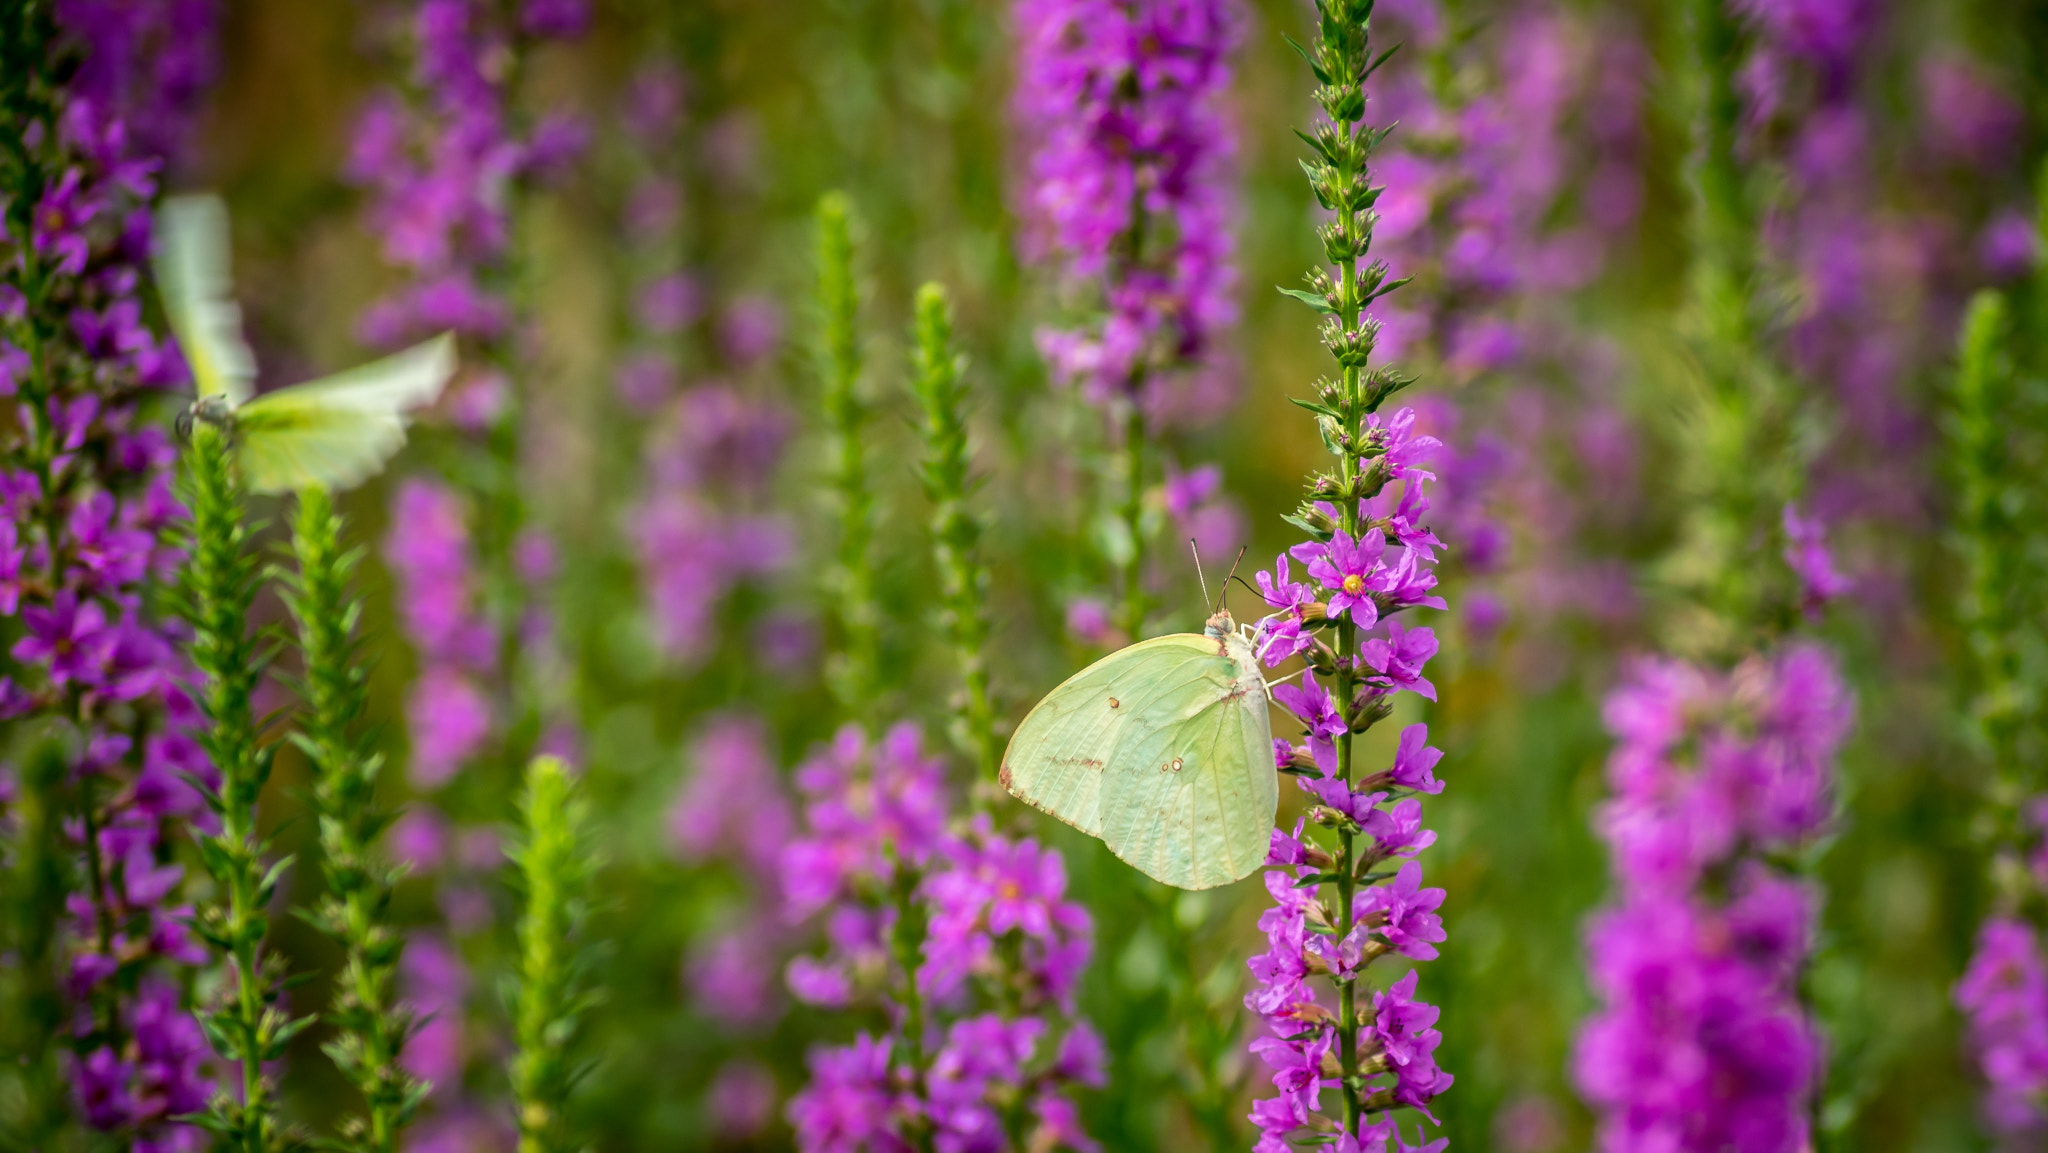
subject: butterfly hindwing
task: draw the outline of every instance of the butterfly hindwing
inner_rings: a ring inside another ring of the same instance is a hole
[[[1277,801],[1277,773],[1273,766],[1266,692],[1248,648],[1233,638],[1189,637],[1207,648],[1198,680],[1171,684],[1153,708],[1134,721],[1132,736],[1105,781],[1102,839],[1118,856],[1158,880],[1181,888],[1200,889],[1231,883],[1256,870],[1266,857]]]
[[[1159,881],[1185,888],[1205,888],[1231,882],[1251,872],[1263,860],[1277,798],[1264,689],[1247,646],[1233,638],[1176,633],[1142,642],[1101,659],[1057,688],[1021,724],[1005,756],[1003,784],[1016,796],[1103,840],[1115,854]]]
[[[454,370],[453,341],[444,336],[356,369],[262,395],[236,411],[235,422],[243,480],[251,492],[282,492],[313,485],[341,491],[372,476],[405,443],[404,413],[434,400]]]

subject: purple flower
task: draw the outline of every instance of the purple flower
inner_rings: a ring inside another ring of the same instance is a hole
[[[669,813],[669,828],[684,859],[700,862],[722,852],[758,871],[772,870],[794,825],[760,722],[752,718],[730,717],[714,721],[694,744],[690,759],[696,770],[683,787]]]
[[[809,1059],[812,1080],[789,1102],[785,1114],[796,1135],[797,1147],[807,1153],[907,1153],[914,1148],[899,1131],[903,1117],[902,1095],[893,1083],[889,1040],[878,1040],[864,1033],[850,1046],[813,1049]]]
[[[1411,860],[1404,863],[1391,883],[1366,889],[1359,894],[1357,919],[1362,924],[1373,924],[1376,930],[1397,952],[1417,960],[1434,960],[1439,953],[1433,946],[1447,939],[1436,912],[1447,895],[1443,889],[1421,888],[1421,864]]]
[[[1215,331],[1234,319],[1227,169],[1235,140],[1221,109],[1229,74],[1226,57],[1235,43],[1242,17],[1230,0],[1016,0],[1011,10],[1020,51],[1012,111],[1028,145],[1027,258],[1055,258],[1069,280],[1099,280],[1105,316],[1083,329],[1041,334],[1040,345],[1059,377],[1080,382],[1098,402],[1126,393],[1150,371],[1203,362]],[[1169,237],[1137,264],[1112,259],[1128,235],[1142,228],[1149,237]],[[1154,419],[1175,415],[1148,404]]]
[[[1356,540],[1340,529],[1327,545],[1309,543],[1295,546],[1290,551],[1294,557],[1307,563],[1308,573],[1328,591],[1327,614],[1333,620],[1348,613],[1360,628],[1368,628],[1377,622],[1379,609],[1371,594],[1382,578],[1385,547],[1384,533],[1374,528]]]
[[[1419,723],[1404,727],[1393,765],[1389,772],[1389,779],[1397,786],[1433,795],[1441,793],[1444,786],[1433,777],[1433,769],[1443,756],[1442,752],[1427,745],[1428,734],[1426,725]]]
[[[1436,833],[1422,827],[1422,810],[1419,800],[1409,798],[1396,803],[1390,810],[1376,809],[1366,814],[1360,822],[1366,835],[1374,839],[1376,853],[1383,857],[1413,855],[1435,843]]]
[[[27,634],[12,647],[11,654],[16,660],[44,665],[52,682],[60,687],[74,682],[95,684],[111,638],[106,633],[106,613],[96,600],[81,601],[73,591],[60,592],[48,607],[30,605],[21,611]]]
[[[1319,764],[1325,766],[1325,772],[1334,772],[1336,754],[1334,740],[1348,731],[1344,718],[1336,703],[1319,682],[1308,678],[1302,685],[1282,684],[1272,690],[1272,698],[1306,724],[1310,750]]]
[[[53,258],[53,271],[60,276],[76,276],[84,271],[91,247],[83,229],[100,210],[100,206],[85,194],[83,170],[74,167],[66,171],[55,186],[45,190],[32,215],[32,244],[35,251]]]
[[[2039,1133],[2048,1121],[2041,1102],[2048,1089],[2048,964],[2044,964],[2035,929],[2016,917],[1989,918],[1980,931],[1976,949],[1953,995],[1965,1016],[1972,1055],[1989,1086],[1983,1103],[1985,1119],[1995,1133],[2010,1139]]]
[[[1425,663],[1437,654],[1438,646],[1433,630],[1426,628],[1409,629],[1399,620],[1389,620],[1387,638],[1369,638],[1361,645],[1360,654],[1365,665],[1386,678],[1394,688],[1413,691],[1432,701],[1436,700],[1436,689],[1422,674]]]
[[[916,726],[905,721],[893,727],[872,747],[857,725],[844,726],[829,745],[818,750],[795,771],[795,783],[804,800],[802,832],[783,849],[781,873],[789,916],[799,920],[824,907],[853,882],[893,878],[898,867],[918,867],[943,847],[945,808],[942,765],[921,752],[922,737]]]
[[[1800,582],[1802,603],[1809,614],[1815,613],[1824,604],[1850,590],[1851,582],[1837,570],[1826,542],[1825,527],[1819,520],[1803,517],[1792,503],[1784,505],[1782,519],[1786,542],[1784,559]]]

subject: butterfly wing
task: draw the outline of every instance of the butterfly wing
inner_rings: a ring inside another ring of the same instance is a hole
[[[283,492],[313,485],[341,491],[373,476],[405,442],[405,413],[435,400],[455,367],[453,340],[445,335],[405,351],[347,372],[268,393],[237,409],[235,425],[239,443],[238,458],[246,487],[253,492]]]
[[[155,275],[169,321],[192,373],[198,397],[223,396],[237,407],[250,397],[255,370],[254,358],[242,334],[240,309],[233,299],[227,216],[221,200],[211,196],[183,196],[165,200],[155,217]]]
[[[1255,870],[1265,857],[1278,796],[1264,686],[1248,648],[1240,639],[1178,634],[1149,640],[1105,657],[1054,690],[1021,724],[1004,758],[1003,783],[1017,797],[1097,837],[1121,858],[1159,881],[1187,889],[1207,888],[1235,881]]]

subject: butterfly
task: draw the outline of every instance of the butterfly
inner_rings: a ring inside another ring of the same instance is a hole
[[[226,210],[216,196],[168,198],[157,214],[156,280],[170,324],[195,380],[197,398],[178,420],[183,432],[196,420],[228,431],[245,488],[255,493],[278,493],[312,486],[343,491],[373,476],[405,442],[405,413],[434,402],[455,370],[454,339],[447,333],[394,355],[331,376],[253,396],[254,358],[242,335],[240,311],[232,297]]]
[[[1053,690],[1028,714],[1008,744],[998,779],[1012,795],[1102,840],[1115,855],[1160,882],[1185,889],[1204,889],[1235,882],[1261,867],[1267,855],[1279,795],[1268,708],[1269,692],[1251,645],[1238,631],[1228,611],[1218,609],[1200,634],[1170,634],[1135,643],[1092,664]]]

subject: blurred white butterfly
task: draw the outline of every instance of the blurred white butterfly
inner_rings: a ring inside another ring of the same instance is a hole
[[[168,317],[194,378],[197,396],[180,425],[195,420],[218,426],[232,435],[243,483],[250,492],[277,493],[311,486],[343,491],[373,476],[405,442],[405,414],[434,402],[455,370],[453,336],[444,334],[399,353],[341,373],[252,397],[255,364],[241,331],[240,311],[233,299],[225,207],[216,196],[189,196],[167,199],[157,215],[156,278]]]

